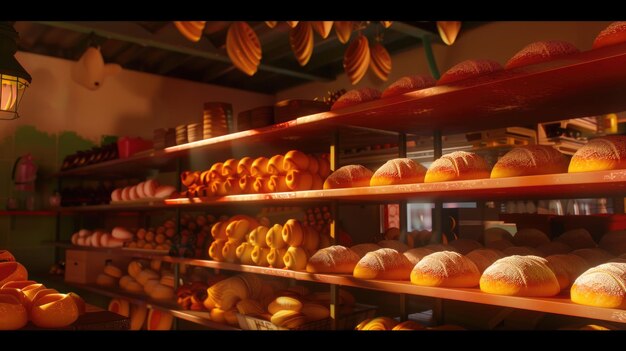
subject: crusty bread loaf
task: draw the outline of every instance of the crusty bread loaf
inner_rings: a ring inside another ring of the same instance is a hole
[[[560,242],[565,243],[574,250],[578,249],[587,248],[595,248],[597,245],[593,239],[589,231],[583,228],[579,228],[565,232],[553,240]]]
[[[407,245],[397,240],[382,240],[377,243],[381,248],[388,248],[393,249],[401,253],[402,253],[408,250],[409,248]]]
[[[543,145],[527,145],[525,146],[517,147],[508,152],[496,162],[491,172],[491,178],[497,178],[559,173],[567,173],[568,161],[563,154],[551,146]]]
[[[572,301],[579,304],[602,307],[613,308],[626,308],[626,263],[619,263],[613,262],[600,265],[592,268],[586,271],[576,279],[570,291]]]
[[[577,277],[589,268],[589,266],[586,261],[577,255],[567,254],[558,254],[556,255],[551,255],[546,257],[549,266],[555,274],[559,283],[561,290],[565,289],[570,287]]]
[[[484,271],[480,279],[480,289],[485,292],[493,294],[520,296],[553,296],[559,293],[560,289],[559,283],[555,275],[547,265],[547,261],[543,258],[535,256],[521,256],[516,255],[502,258],[495,262]]]
[[[617,256],[626,253],[626,230],[620,230],[618,231],[613,231],[609,232],[602,236],[600,240],[599,247]]]
[[[346,188],[355,187],[365,187],[369,186],[371,178],[373,174],[372,171],[361,165],[348,165],[342,167],[331,173],[325,181],[323,188],[328,189]]]
[[[502,228],[496,227],[491,227],[484,230],[483,237],[483,244],[487,247],[489,247],[490,243],[499,240],[505,239],[513,243],[513,236],[506,230]]]
[[[552,255],[563,254],[567,254],[573,250],[571,247],[564,243],[556,241],[552,241],[552,242],[538,246],[536,249],[542,253],[541,257],[546,257]]]
[[[596,266],[610,261],[614,257],[610,253],[605,250],[598,248],[588,248],[582,249],[575,250],[569,253],[582,257],[591,267]]]
[[[393,83],[384,90],[382,94],[382,98],[386,98],[403,94],[412,91],[420,90],[434,86],[436,82],[431,76],[427,75],[414,75],[412,76],[408,76],[402,77]]]
[[[409,158],[397,158],[388,161],[376,170],[370,180],[370,186],[377,186],[399,184],[423,183],[426,171],[427,171],[425,167]]]
[[[621,21],[611,23],[608,27],[601,31],[594,41],[592,48],[596,49],[601,47],[613,45],[621,43],[626,42],[626,22]]]
[[[340,97],[335,102],[331,107],[331,110],[335,110],[343,108],[360,104],[366,102],[375,100],[380,99],[381,95],[380,91],[375,89],[366,87],[366,88],[351,90],[347,92]]]
[[[435,85],[443,85],[488,74],[493,72],[502,70],[502,66],[497,62],[490,60],[466,60],[454,66],[444,73]]]
[[[546,234],[541,231],[537,229],[531,228],[525,228],[518,230],[513,239],[513,241],[516,246],[527,246],[536,248],[537,247],[550,242],[550,238]]]
[[[359,260],[352,273],[356,278],[367,279],[400,280],[409,280],[410,273],[413,266],[409,260],[403,255],[397,251],[389,248],[384,248],[368,253]]]
[[[496,261],[501,258],[505,257],[503,252],[498,250],[490,249],[477,249],[468,253],[466,256],[469,259],[475,264],[480,274],[484,273],[484,270]]]
[[[461,254],[451,251],[443,251],[431,254],[425,257],[416,264],[410,274],[410,279],[413,284],[424,286],[459,287],[472,287],[477,286],[480,278],[480,273],[474,262]]]
[[[540,251],[534,248],[527,246],[510,246],[501,251],[503,252],[505,256],[512,256],[516,255],[523,256],[537,256],[542,257],[543,253]]]
[[[517,53],[506,63],[505,68],[510,69],[544,62],[570,55],[580,51],[572,44],[564,41],[549,40],[547,41],[540,41],[529,44]]]
[[[420,260],[429,255],[433,253],[434,251],[424,247],[419,247],[421,248],[415,248],[408,250],[403,253],[407,258],[413,265],[417,264]]]
[[[474,153],[462,151],[456,151],[449,154],[445,155],[433,162],[427,171],[424,180],[426,183],[447,181],[477,179],[489,178],[490,171],[487,163],[482,157]]]
[[[592,139],[583,146],[578,149],[571,159],[568,170],[569,173],[621,169],[626,168],[626,136],[620,135],[610,135]]]
[[[360,258],[355,252],[350,249],[340,245],[336,245],[318,250],[314,255],[309,258],[306,268],[307,272],[316,273],[334,273],[349,274],[353,272],[356,265],[359,262]]]
[[[514,247],[514,245],[511,240],[503,239],[498,239],[500,240],[495,240],[487,243],[486,242],[485,247],[502,251],[510,247]]]
[[[465,255],[474,250],[479,249],[483,247],[477,240],[468,239],[461,238],[453,240],[448,244],[454,249],[451,251],[455,251],[463,255]]]
[[[349,248],[353,251],[361,258],[367,253],[372,251],[376,251],[382,247],[378,245],[373,243],[361,243],[363,244],[358,244],[351,247]]]

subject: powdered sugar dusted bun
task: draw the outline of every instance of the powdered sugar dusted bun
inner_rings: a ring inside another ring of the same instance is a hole
[[[350,249],[340,245],[336,245],[318,250],[316,253],[309,258],[306,268],[306,272],[317,273],[332,273],[351,274],[353,271],[360,258],[355,252]]]
[[[626,253],[626,231],[622,230],[618,231],[613,231],[609,232],[602,236],[600,240],[599,247],[615,255],[620,255]]]
[[[544,62],[580,52],[572,43],[561,41],[551,40],[549,41],[540,41],[529,44],[516,54],[506,63],[505,68],[510,69]]]
[[[462,239],[457,239],[450,242],[449,244],[453,249],[450,251],[455,251],[463,255],[465,255],[474,250],[479,249],[483,247],[479,242],[471,239],[467,239],[461,238]]]
[[[393,83],[383,91],[382,98],[385,98],[389,97],[403,94],[412,91],[420,90],[434,86],[436,83],[435,79],[428,75],[414,75],[412,76],[406,76],[399,79]]]
[[[516,255],[523,256],[540,256],[538,257],[544,256],[542,252],[532,247],[526,246],[512,246],[506,248],[502,250],[505,256],[512,256]]]
[[[324,183],[323,189],[351,188],[349,187],[364,187],[369,186],[371,178],[373,174],[372,171],[361,165],[347,165],[338,169],[328,176]]]
[[[582,257],[591,267],[596,266],[610,261],[614,257],[610,253],[605,250],[598,248],[588,248],[584,249],[579,249],[573,251],[570,253]]]
[[[471,152],[458,151],[445,155],[433,162],[426,173],[424,183],[459,180],[478,179],[489,178],[490,172],[487,162],[480,156]]]
[[[559,283],[561,290],[568,288],[581,274],[589,268],[589,266],[586,261],[577,255],[567,254],[548,255],[546,258],[548,265],[554,273]]]
[[[480,277],[480,273],[474,263],[466,257],[456,252],[450,251],[444,251],[431,254],[425,257],[416,264],[410,274],[411,283],[418,285],[425,286],[456,287],[473,287],[478,285]]]
[[[595,49],[602,47],[607,46],[618,44],[626,41],[626,22],[622,21],[623,22],[612,22],[609,26],[599,33],[599,34],[595,39],[592,48]]]
[[[570,291],[571,300],[576,303],[585,305],[610,308],[626,308],[626,263],[617,263],[613,262],[597,266],[586,271],[576,279]]]
[[[361,258],[367,254],[368,252],[375,251],[381,248],[379,245],[372,243],[361,243],[363,244],[358,244],[351,247],[349,248],[353,251]]]
[[[381,94],[378,90],[371,88],[366,88],[351,90],[342,95],[336,102],[332,105],[331,110],[335,110],[343,108],[360,104],[366,102],[376,100],[381,98]]]
[[[407,245],[397,240],[383,240],[376,243],[382,248],[388,248],[393,249],[401,253],[402,253],[408,250],[409,248]]]
[[[567,173],[568,162],[565,156],[560,152],[551,146],[543,145],[528,145],[515,148],[508,152],[502,157],[498,161],[494,166],[491,172],[491,178],[496,178],[558,173]]]
[[[121,201],[121,195],[122,189],[118,188],[115,188],[111,194],[111,200],[114,201]]]
[[[626,136],[618,135],[611,135],[593,139],[576,151],[571,160],[569,165],[568,172],[572,173],[577,172],[582,172],[606,170],[622,169],[626,168]]]
[[[415,248],[408,250],[403,253],[407,258],[413,265],[417,264],[420,260],[429,255],[433,253],[435,251],[422,247],[419,248]]]
[[[370,186],[377,186],[397,184],[406,184],[419,183],[423,182],[426,171],[425,167],[409,158],[396,158],[388,161],[376,170],[370,181]]]
[[[147,198],[148,197],[154,197],[159,184],[156,180],[152,179],[150,179],[145,181],[143,187],[143,191]]]
[[[482,274],[486,268],[492,264],[499,259],[504,257],[504,253],[498,250],[490,249],[476,249],[467,254],[466,257],[472,261],[476,266],[479,272]]]
[[[444,73],[436,84],[437,85],[442,85],[488,74],[493,72],[502,70],[502,66],[497,62],[490,60],[466,60],[454,66]]]
[[[518,230],[514,237],[514,244],[518,246],[522,246],[537,247],[541,245],[549,243],[550,241],[549,237],[544,233],[538,229],[530,228],[525,228]]]
[[[155,190],[154,197],[164,199],[170,197],[176,190],[176,188],[172,186],[166,185],[161,185]]]
[[[560,286],[555,275],[547,264],[547,260],[543,258],[535,256],[519,256],[515,255],[502,258],[495,262],[484,271],[480,279],[480,289],[484,292],[493,294],[519,296],[553,296],[559,293]]]
[[[591,248],[595,248],[597,245],[593,239],[591,235],[587,230],[583,228],[578,229],[570,230],[562,234],[553,240],[564,243],[573,249]]]
[[[402,254],[395,250],[386,248],[367,253],[364,257],[360,259],[354,269],[353,274],[356,278],[365,279],[402,280],[409,280],[410,273],[413,266],[409,260]]]

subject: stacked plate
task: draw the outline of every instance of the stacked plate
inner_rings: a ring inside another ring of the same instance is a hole
[[[187,125],[180,125],[176,127],[176,143],[177,145],[184,144],[188,142],[187,127]]]
[[[176,145],[176,132],[174,128],[160,128],[154,130],[154,135],[153,140],[155,149],[163,149],[167,147]]]
[[[208,102],[204,104],[203,125],[203,137],[205,139],[217,136],[224,135],[229,133],[228,122],[231,118],[232,114],[232,105],[227,103],[215,102]]]
[[[203,138],[203,128],[201,123],[195,123],[187,125],[187,136],[188,142],[192,142],[200,140],[204,139]]]

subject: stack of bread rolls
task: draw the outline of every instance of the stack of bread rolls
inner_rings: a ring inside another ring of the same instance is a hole
[[[259,224],[256,219],[249,216],[241,215],[237,215],[229,218],[228,220],[216,222],[211,229],[211,233],[213,240],[208,250],[209,257],[216,261],[237,262],[237,249],[241,243],[245,241],[246,237],[252,228],[256,228]]]
[[[135,185],[123,187],[124,188],[116,188],[111,194],[112,203],[116,203],[128,201],[144,200],[165,199],[170,197],[176,194],[176,188],[169,185],[161,185],[156,179],[150,179]]]
[[[321,189],[325,178],[330,174],[330,166],[327,155],[317,155],[307,154],[297,150],[292,150],[284,154],[275,155],[270,158],[262,157],[255,158],[245,157],[238,159],[231,159],[213,164],[209,169],[202,172],[198,171],[188,171],[181,173],[181,182],[188,189],[181,195],[189,197],[207,197],[246,194],[310,190]]]
[[[174,288],[175,284],[174,280],[174,276],[171,270],[165,268],[160,260],[154,260],[150,262],[139,260],[134,260],[129,263],[127,270],[128,275],[121,275],[121,270],[118,283],[119,287],[127,291],[137,294],[144,294],[156,300],[173,300],[175,297]]]
[[[99,247],[110,247],[108,248],[122,247],[133,240],[134,236],[132,232],[125,228],[117,226],[113,228],[110,233],[100,229],[92,231],[87,229],[82,229],[75,233],[71,237],[71,241],[73,245]]]

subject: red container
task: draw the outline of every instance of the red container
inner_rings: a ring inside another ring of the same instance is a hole
[[[127,158],[136,153],[153,148],[153,141],[143,139],[138,137],[134,138],[127,137],[123,137],[118,139],[117,143],[118,147],[119,158]]]

